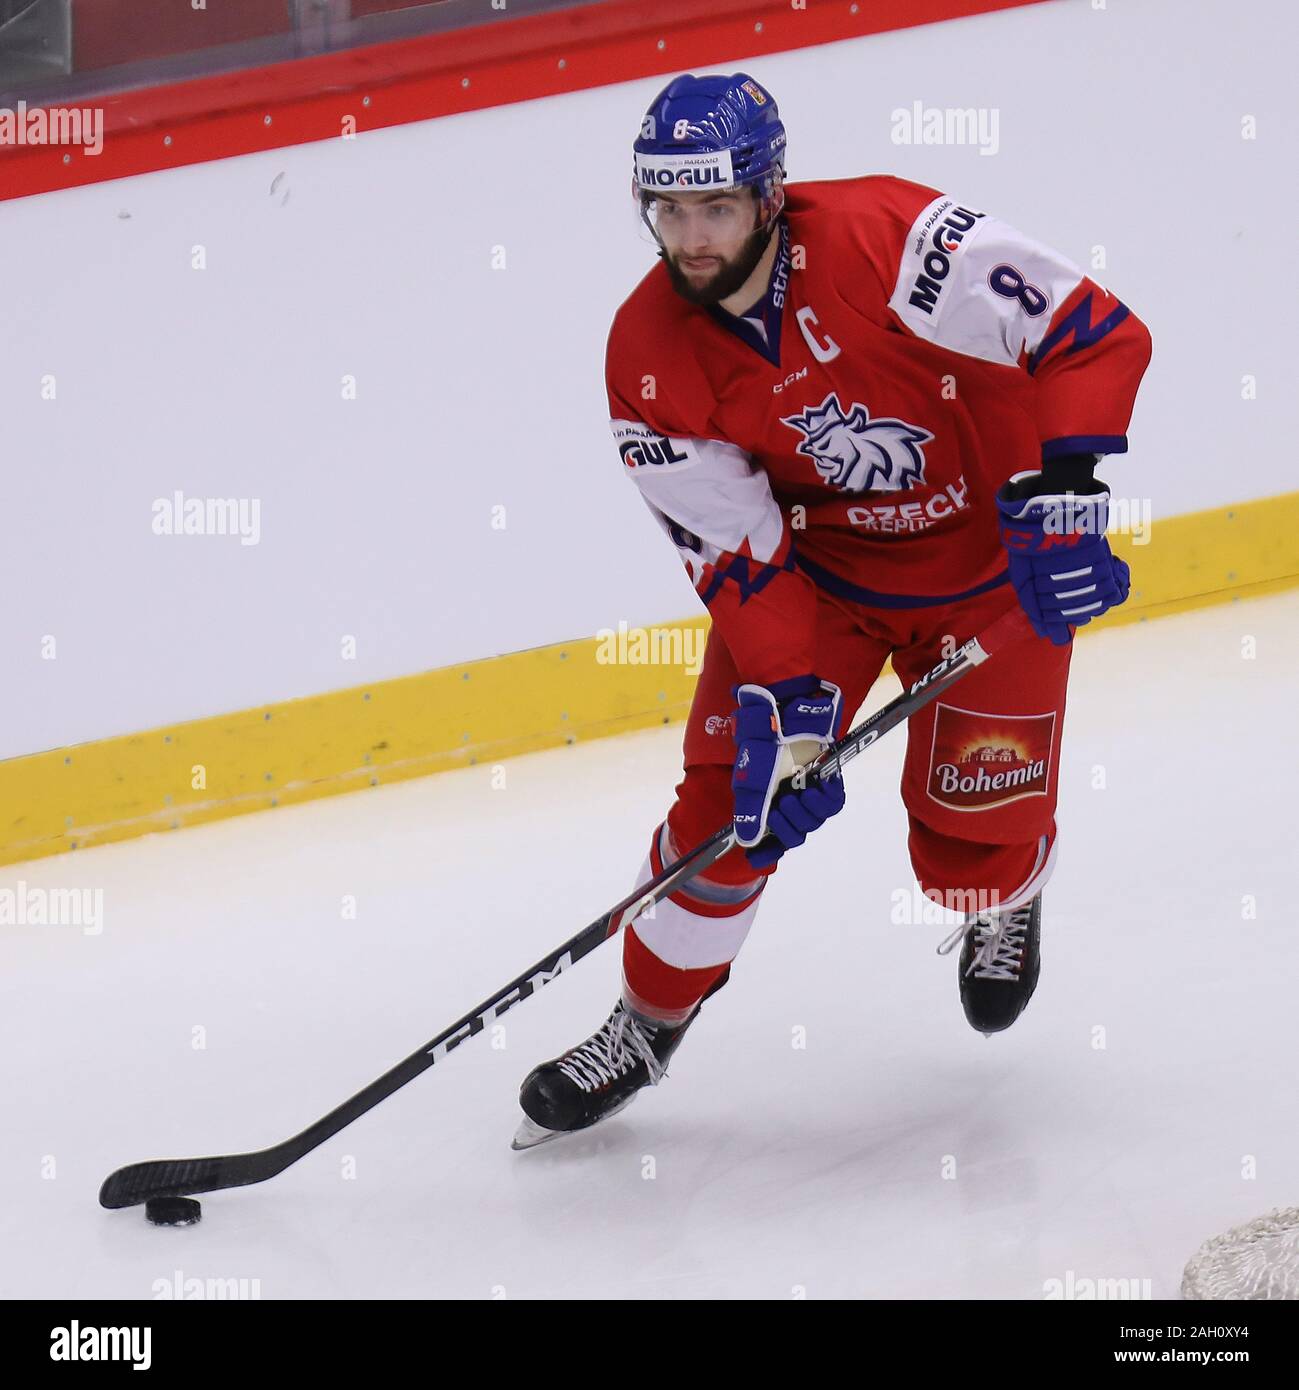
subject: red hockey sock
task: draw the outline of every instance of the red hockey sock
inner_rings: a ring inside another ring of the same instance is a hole
[[[729,962],[692,969],[679,969],[661,961],[636,935],[634,926],[628,926],[624,935],[623,970],[623,1001],[626,1007],[645,1017],[673,1026],[684,1022],[707,991],[730,967]]]

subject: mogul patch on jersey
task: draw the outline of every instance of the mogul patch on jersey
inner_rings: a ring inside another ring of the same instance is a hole
[[[985,714],[939,703],[936,710],[927,792],[930,798],[951,810],[980,811],[1031,796],[1047,795],[1056,717],[1055,713],[1021,716]]]
[[[793,416],[781,417],[781,422],[804,436],[796,451],[812,459],[822,480],[828,485],[848,492],[897,491],[925,484],[923,446],[935,437],[925,430],[893,418],[870,419],[869,408],[855,401],[846,413],[832,391],[821,403]]]
[[[616,420],[611,422],[611,429],[624,464],[629,468],[648,466],[660,467],[673,464],[683,464],[693,461],[697,455],[687,440],[673,440],[659,434],[649,427],[639,422]]]
[[[921,262],[913,277],[908,303],[928,315],[933,316],[951,268],[951,263],[966,237],[985,214],[955,204],[949,199],[941,199],[936,206],[931,206],[923,220],[911,254]]]

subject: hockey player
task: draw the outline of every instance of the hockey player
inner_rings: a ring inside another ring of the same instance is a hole
[[[1058,254],[974,206],[893,176],[784,184],[786,133],[772,95],[746,74],[676,78],[653,101],[634,146],[634,193],[661,258],[615,314],[605,370],[612,429],[622,465],[676,549],[713,622],[684,738],[684,776],[640,872],[643,883],[734,816],[737,847],[625,930],[621,999],[592,1038],[529,1073],[521,1089],[520,1149],[599,1122],[660,1078],[704,1000],[726,982],[777,860],[843,806],[842,779],[777,792],[791,771],[845,731],[888,657],[908,684],[1018,601],[1035,631],[962,679],[958,689],[911,718],[902,787],[913,871],[927,896],[968,911],[959,968],[960,997],[969,1023],[987,1035],[1012,1025],[1038,983],[1041,894],[1055,864],[1057,772],[1073,629],[1127,598],[1128,571],[1106,542],[1108,488],[1093,475],[1099,457],[1119,452],[1152,345],[1146,327],[1115,297]]]

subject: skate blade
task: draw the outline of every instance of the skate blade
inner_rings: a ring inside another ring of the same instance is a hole
[[[525,1115],[518,1128],[511,1143],[511,1150],[522,1151],[539,1146],[562,1136],[564,1131],[549,1130],[537,1124]]]
[[[511,1142],[511,1149],[515,1151],[524,1151],[558,1139],[572,1135],[589,1133],[597,1125],[590,1125],[578,1130],[562,1131],[550,1130],[533,1121],[525,1114]],[[637,1096],[634,1092],[611,1109],[596,1123],[602,1125],[626,1108]]]

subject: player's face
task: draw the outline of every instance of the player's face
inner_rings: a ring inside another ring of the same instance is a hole
[[[683,297],[697,304],[714,304],[738,291],[753,271],[767,244],[768,228],[757,230],[758,206],[751,189],[743,188],[722,193],[687,193],[657,196],[654,222],[663,247],[663,257],[674,287]]]

